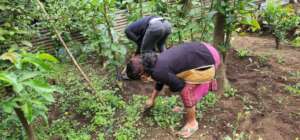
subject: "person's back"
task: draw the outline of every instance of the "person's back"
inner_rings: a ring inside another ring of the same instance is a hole
[[[168,70],[176,74],[183,71],[195,68],[209,65],[213,65],[215,63],[213,58],[211,54],[207,48],[201,43],[195,42],[191,42],[193,43],[185,43],[180,45],[176,47],[171,48],[165,51],[159,55],[154,68],[153,69],[154,71],[159,70],[157,71],[165,70],[169,69]]]

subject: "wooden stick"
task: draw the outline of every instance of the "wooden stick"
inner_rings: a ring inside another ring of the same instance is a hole
[[[79,64],[78,64],[76,60],[69,49],[65,42],[62,38],[60,34],[56,28],[56,27],[53,26],[53,28],[60,41],[66,50],[69,56],[71,57],[72,61],[77,68],[80,72],[81,74],[87,82],[89,85],[93,90],[94,93],[96,91],[91,82],[91,81],[85,73],[81,68]],[[40,0],[36,0],[38,3],[40,7],[46,16],[47,19],[50,19],[50,17],[46,11],[44,7],[43,3],[40,2]]]

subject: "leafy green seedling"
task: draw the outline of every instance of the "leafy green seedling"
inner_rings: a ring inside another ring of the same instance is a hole
[[[225,97],[232,97],[236,95],[237,91],[238,90],[232,87],[228,87],[230,88],[226,88],[224,94]]]
[[[250,51],[248,49],[245,48],[237,50],[237,53],[238,57],[242,59],[250,56]]]

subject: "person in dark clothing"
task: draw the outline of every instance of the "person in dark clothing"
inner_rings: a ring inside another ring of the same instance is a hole
[[[137,44],[137,49],[135,53],[136,55],[138,54],[150,52],[152,51],[161,52],[165,49],[164,44],[168,36],[171,32],[171,25],[168,21],[161,17],[155,16],[146,16],[141,19],[138,20],[131,24],[125,29],[125,33],[128,39],[132,40],[133,41]]]
[[[151,95],[147,101],[145,105],[149,108],[153,106],[156,98],[158,94],[158,92],[162,90],[164,85],[167,85],[171,91],[175,92],[180,91],[182,100],[185,108],[185,125],[178,133],[179,136],[186,138],[192,135],[198,128],[198,123],[196,119],[196,109],[195,105],[207,94],[209,90],[216,86],[216,82],[214,79],[215,71],[220,64],[220,56],[216,49],[209,44],[203,43],[193,42],[191,43],[185,43],[180,45],[176,47],[173,47],[165,51],[160,54],[154,53],[147,53],[140,56],[140,55],[133,57],[129,62],[127,66],[126,73],[129,78],[134,79],[139,79],[144,76],[151,76],[156,82],[155,87]]]

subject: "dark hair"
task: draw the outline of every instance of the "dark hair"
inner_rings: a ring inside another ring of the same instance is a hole
[[[135,56],[131,58],[128,63],[126,69],[126,73],[128,77],[129,78],[133,80],[137,80],[140,79],[140,73],[142,73],[142,60],[140,56]]]
[[[151,75],[152,71],[152,69],[154,66],[157,58],[157,54],[153,52],[149,52],[151,53],[145,53],[140,56],[140,55],[135,56],[131,58],[127,65],[126,71],[127,77],[133,80],[137,80],[140,79],[141,73],[145,72],[150,75]]]
[[[157,54],[154,52],[150,52],[148,53],[144,53],[142,56],[142,60],[143,60],[142,62],[144,67],[144,71],[148,74],[151,75],[152,71],[152,69],[154,66],[156,62],[157,58]]]

